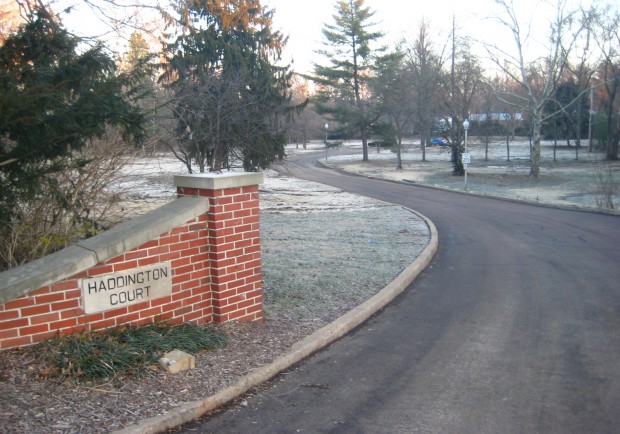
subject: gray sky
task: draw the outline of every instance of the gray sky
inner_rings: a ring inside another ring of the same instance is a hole
[[[467,36],[490,43],[495,42],[512,49],[514,42],[507,30],[498,24],[497,17],[500,10],[493,0],[433,0],[426,2],[410,0],[366,0],[365,4],[375,11],[374,21],[378,23],[377,27],[386,33],[383,43],[392,46],[397,41],[403,38],[413,41],[422,20],[428,21],[431,31],[431,37],[438,50],[447,43],[451,31],[453,15],[456,21],[457,36]],[[321,31],[324,23],[332,24],[336,0],[263,0],[263,4],[275,9],[274,25],[290,38],[285,55],[285,60],[295,59],[294,68],[301,72],[310,72],[313,62],[320,63],[321,58],[313,52],[321,47],[322,36]],[[528,51],[532,53],[537,51],[535,40],[545,42],[549,22],[553,18],[554,10],[549,4],[539,0],[513,0],[519,14],[519,19],[525,24],[532,23],[532,43]],[[573,6],[590,4],[591,0],[567,0]],[[481,56],[484,50],[474,48],[475,52]],[[550,0],[554,5],[556,0]]]

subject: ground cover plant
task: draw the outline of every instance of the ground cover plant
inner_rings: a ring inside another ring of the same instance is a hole
[[[88,332],[55,338],[32,347],[30,351],[44,361],[44,368],[40,368],[39,375],[45,377],[54,377],[64,380],[70,379],[82,382],[88,381],[97,382],[120,378],[125,375],[138,375],[155,366],[157,359],[167,352],[176,349],[192,354],[202,351],[215,349],[224,345],[227,341],[227,336],[221,332],[207,327],[190,325],[186,323],[175,325],[162,322],[138,326],[126,326],[101,332]]]

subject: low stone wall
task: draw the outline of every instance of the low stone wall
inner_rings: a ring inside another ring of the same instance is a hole
[[[229,173],[175,176],[178,199],[158,209],[48,256],[0,274],[0,349],[30,345],[60,334],[106,329],[124,324],[140,324],[161,320],[199,324],[235,320],[262,320],[262,282],[260,248],[258,186],[262,181],[262,174]]]

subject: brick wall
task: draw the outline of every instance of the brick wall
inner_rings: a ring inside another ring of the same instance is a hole
[[[162,320],[200,324],[211,321],[222,322],[233,320],[262,320],[262,285],[259,228],[258,183],[263,179],[256,174],[235,174],[231,176],[223,175],[204,175],[176,177],[178,196],[198,196],[209,200],[209,210],[120,254],[115,255],[81,271],[30,291],[26,294],[0,303],[0,349],[29,345],[54,336],[86,330],[99,330],[125,324],[138,324]],[[84,280],[132,270],[161,263],[169,264],[171,272],[171,292],[165,296],[92,313],[85,313],[83,296],[80,282],[89,282]],[[0,291],[10,290],[14,278],[8,272],[0,274]],[[125,245],[121,238],[114,246]],[[113,251],[107,243],[106,250]]]

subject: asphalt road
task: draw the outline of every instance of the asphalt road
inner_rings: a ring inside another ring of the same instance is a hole
[[[317,156],[288,161],[290,174],[413,208],[433,220],[439,232],[440,248],[431,265],[401,296],[358,329],[274,380],[248,399],[246,406],[235,406],[187,428],[187,432],[224,433],[292,433],[297,432],[384,433],[620,433],[620,217],[531,206],[346,175],[309,165]]]

